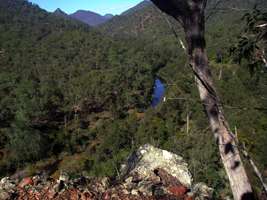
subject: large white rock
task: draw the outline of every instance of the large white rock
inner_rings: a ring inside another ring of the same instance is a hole
[[[142,146],[129,157],[127,163],[121,166],[121,172],[122,176],[127,176],[137,174],[140,178],[144,179],[148,179],[153,176],[155,169],[159,168],[163,169],[170,174],[178,179],[184,186],[191,187],[192,183],[192,176],[188,169],[188,165],[183,159],[183,158],[173,153],[153,147],[152,145],[147,144]]]

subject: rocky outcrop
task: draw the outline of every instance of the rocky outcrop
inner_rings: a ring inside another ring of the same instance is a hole
[[[147,144],[141,147],[130,156],[126,164],[122,165],[121,171],[123,176],[131,176],[137,174],[140,178],[145,180],[148,179],[154,175],[154,170],[158,168],[163,169],[169,174],[177,178],[181,183],[187,187],[191,187],[192,181],[192,177],[188,169],[188,165],[183,159],[183,158],[177,155],[167,151],[159,149]]]
[[[183,158],[170,152],[156,148],[150,145],[144,145],[134,152],[122,166],[120,175],[115,182],[111,182],[109,178],[98,178],[82,177],[75,179],[70,179],[66,173],[62,173],[57,181],[48,177],[39,175],[31,178],[27,177],[20,181],[7,178],[3,178],[0,183],[0,200],[14,199],[23,200],[23,199],[34,200],[50,200],[69,199],[74,200],[78,199],[85,200],[168,200],[189,200],[194,199],[199,200],[212,199],[213,190],[205,185],[204,183],[192,184],[192,177]]]
[[[213,189],[208,187],[203,183],[199,183],[195,185],[192,185],[193,180],[188,168],[188,164],[184,161],[182,157],[168,151],[156,148],[148,144],[141,147],[130,155],[126,163],[122,165],[121,170],[121,179],[124,180],[123,185],[126,190],[131,192],[131,194],[149,196],[156,198],[165,199],[200,199],[198,200],[211,199],[212,197]]]

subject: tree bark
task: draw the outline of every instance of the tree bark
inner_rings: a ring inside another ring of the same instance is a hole
[[[251,186],[246,173],[236,144],[235,137],[231,132],[224,115],[220,100],[214,86],[210,69],[208,63],[208,59],[206,51],[205,36],[205,16],[204,11],[206,4],[206,0],[152,0],[158,8],[172,16],[180,22],[184,29],[187,45],[190,64],[194,72],[200,96],[202,102],[211,127],[212,131],[216,138],[222,162],[230,182],[231,189],[235,200],[252,200],[254,197]]]

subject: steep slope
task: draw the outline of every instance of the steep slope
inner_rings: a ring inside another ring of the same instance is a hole
[[[0,0],[0,108],[0,176],[16,171],[19,167],[32,162],[59,155],[70,148],[72,153],[83,152],[95,143],[99,143],[98,134],[89,133],[93,128],[102,124],[104,120],[111,121],[126,117],[128,109],[144,109],[149,105],[153,81],[153,70],[159,61],[150,57],[144,61],[138,58],[146,56],[143,48],[138,42],[131,44],[116,42],[104,36],[81,23],[55,16],[26,1],[20,0]],[[78,147],[78,141],[84,141],[87,145]],[[105,136],[101,143],[106,141]]]
[[[149,0],[145,0],[135,6],[123,12],[121,15],[128,15],[136,12],[143,9],[148,6],[151,6],[153,3]]]
[[[163,17],[160,13],[152,3],[148,1],[144,1],[139,4],[135,7],[130,9],[119,16],[116,16],[108,22],[100,26],[100,30],[106,34],[115,37],[135,37],[154,38],[167,32],[162,30],[168,30],[168,27],[167,27]],[[171,31],[166,31],[169,32]]]
[[[154,39],[167,36],[171,33],[170,28],[167,23],[165,17],[149,0],[145,0],[136,6],[126,11],[119,16],[114,17],[114,18],[101,26],[100,29],[103,33],[116,37],[140,37],[148,39]],[[220,21],[223,21],[225,26],[229,25],[229,24],[233,25],[233,23],[229,23],[229,20],[233,21],[240,18],[246,9],[253,8],[256,3],[259,7],[266,8],[267,4],[266,1],[260,0],[247,0],[243,1],[239,0],[229,1],[231,0],[223,1],[213,1],[209,0],[207,8],[207,14],[206,14],[209,18],[208,23],[213,25],[219,21],[217,19],[221,19]],[[173,26],[177,29],[177,23],[168,18],[170,20]]]
[[[89,11],[81,10],[79,10],[72,14],[70,14],[70,18],[71,17],[82,22],[87,24],[91,26],[97,26],[106,22],[112,18],[114,16],[110,14],[107,14],[103,16],[102,16],[96,13]]]
[[[138,38],[148,42],[159,43],[163,44],[167,46],[172,45],[179,46],[172,30],[173,28],[182,39],[183,37],[183,33],[181,27],[176,21],[162,13],[149,1],[143,1],[135,7],[130,9],[119,16],[116,16],[109,21],[96,28],[106,35],[121,39],[129,39]],[[216,52],[220,49],[225,49],[224,53],[228,53],[226,51],[235,38],[235,37],[239,32],[243,24],[241,19],[245,12],[252,8],[257,4],[259,8],[267,9],[267,2],[260,0],[244,0],[246,1],[236,0],[232,1],[228,0],[226,1],[208,1],[207,10],[207,33],[206,35],[209,53],[211,57],[216,57]]]

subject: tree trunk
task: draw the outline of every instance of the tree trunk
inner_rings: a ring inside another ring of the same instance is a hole
[[[204,11],[206,4],[206,0],[152,0],[161,10],[172,16],[180,22],[184,29],[185,33],[190,64],[194,72],[201,100],[203,104],[206,113],[208,117],[211,128],[216,138],[217,143],[219,147],[219,152],[226,172],[228,176],[233,194],[235,200],[253,200],[254,198],[250,184],[243,165],[241,159],[235,140],[235,136],[231,132],[227,122],[224,116],[220,100],[215,89],[212,78],[211,72],[208,65],[208,59],[206,51],[205,36],[204,38],[205,28],[205,18]]]
[[[205,20],[196,16],[192,16],[191,20],[187,22],[190,24],[185,25],[186,29],[186,39],[188,46],[188,53],[190,57],[190,64],[192,67],[196,77],[197,86],[198,88],[201,100],[204,106],[205,111],[208,117],[211,128],[216,138],[219,149],[220,155],[225,169],[229,179],[233,194],[235,200],[254,199],[250,184],[243,165],[240,156],[235,140],[235,136],[231,132],[227,122],[225,119],[220,101],[214,86],[212,78],[211,72],[208,65],[208,60],[205,48],[204,28],[202,25],[201,20]]]
[[[229,129],[222,110],[220,107],[219,102],[217,95],[215,91],[211,94],[209,90],[213,88],[213,83],[209,74],[202,73],[202,70],[206,70],[205,68],[199,69],[196,64],[196,55],[204,58],[206,57],[205,52],[201,52],[201,50],[195,49],[193,54],[192,67],[196,70],[198,74],[201,74],[201,81],[197,76],[197,85],[200,95],[201,101],[202,101],[207,115],[213,132],[216,138],[219,149],[220,155],[225,169],[229,179],[233,194],[235,200],[253,199],[253,195],[251,187],[243,165],[236,144],[234,136]],[[209,80],[209,89],[207,89],[205,84],[202,83],[203,79],[206,83],[206,80]]]

